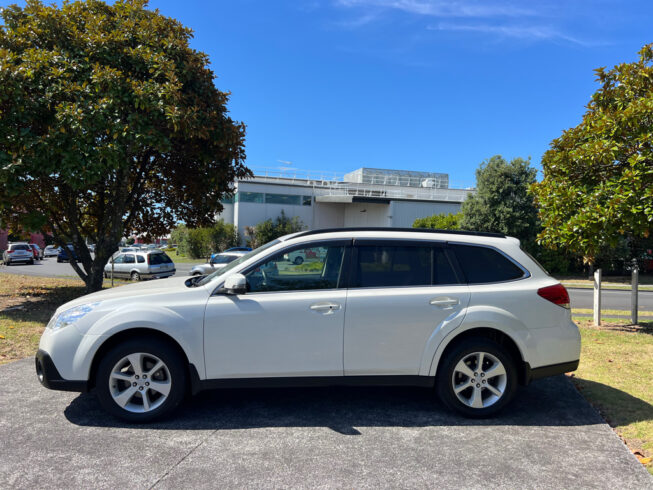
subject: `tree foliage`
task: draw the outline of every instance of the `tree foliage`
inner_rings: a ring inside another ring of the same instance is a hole
[[[427,217],[416,219],[413,224],[413,228],[425,228],[445,230],[460,230],[460,222],[462,217],[461,213],[454,214],[448,213],[450,214],[438,214]]]
[[[252,227],[246,227],[245,232],[247,242],[250,247],[256,248],[275,239],[285,235],[301,231],[304,227],[303,223],[297,216],[290,218],[286,216],[282,209],[280,216],[279,215],[274,222],[270,218]]]
[[[516,237],[526,244],[533,242],[538,231],[537,209],[534,204],[533,197],[529,192],[529,186],[535,182],[537,171],[530,166],[530,161],[518,157],[509,162],[502,157],[497,155],[482,163],[476,172],[477,192],[469,196],[462,205],[462,217],[460,223],[461,229],[490,232],[497,232]]]
[[[594,262],[602,248],[616,246],[623,237],[638,239],[649,237],[653,223],[653,45],[647,45],[639,53],[639,61],[620,64],[609,70],[602,68],[596,69],[597,79],[601,86],[592,97],[580,124],[566,131],[551,143],[551,148],[543,155],[542,164],[545,178],[533,187],[540,209],[540,217],[544,228],[539,237],[542,243],[554,247],[565,247],[582,254],[587,262]]]
[[[221,252],[229,248],[240,245],[240,238],[238,232],[234,225],[220,220],[210,227],[189,228],[185,225],[180,225],[171,232],[171,242],[177,245],[179,253],[195,259],[208,257],[213,253]]]
[[[43,230],[52,232],[59,243],[72,242],[82,266],[72,263],[90,291],[101,288],[102,268],[126,233],[163,235],[180,220],[193,227],[213,224],[223,194],[232,191],[233,179],[250,175],[244,164],[244,124],[233,121],[227,114],[228,93],[217,90],[207,56],[188,47],[192,32],[175,20],[147,9],[146,0],[118,0],[112,5],[93,0],[64,3],[59,7],[28,0],[25,7],[12,6],[2,9],[3,24],[0,31],[0,221],[11,229]],[[91,257],[85,240],[97,243],[95,258]]]

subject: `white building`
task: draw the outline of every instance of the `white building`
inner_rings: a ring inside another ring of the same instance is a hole
[[[236,181],[233,197],[222,202],[225,210],[218,216],[226,222],[235,224],[243,237],[245,227],[255,225],[267,219],[276,219],[283,211],[289,217],[298,216],[308,229],[372,226],[385,227],[411,227],[415,219],[436,214],[458,213],[465,198],[475,190],[448,188],[449,179],[447,174],[383,169],[362,168],[340,177],[334,175],[301,173],[292,170],[278,171],[259,171],[253,178]]]

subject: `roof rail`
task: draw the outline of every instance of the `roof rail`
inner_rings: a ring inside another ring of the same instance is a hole
[[[350,231],[354,232],[363,231],[386,232],[392,231],[403,232],[418,232],[423,233],[446,234],[461,235],[478,236],[500,238],[506,238],[505,234],[499,233],[472,231],[448,230],[425,228],[406,228],[384,227],[354,227],[350,228],[332,228],[309,230],[297,233],[292,238],[333,232],[337,232]]]

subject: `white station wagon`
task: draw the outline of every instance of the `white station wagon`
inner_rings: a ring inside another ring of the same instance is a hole
[[[467,416],[484,417],[495,413],[510,402],[519,384],[527,384],[533,379],[576,370],[580,358],[580,334],[570,317],[568,292],[520,248],[518,239],[496,234],[408,229],[361,228],[305,231],[274,240],[207,276],[169,279],[120,287],[87,295],[59,307],[41,338],[35,369],[42,384],[49,388],[83,392],[93,388],[105,410],[127,421],[146,422],[169,413],[180,404],[186,393],[215,388],[245,386],[370,385],[414,385],[433,389],[445,405]],[[300,265],[288,260],[289,254],[311,249]]]

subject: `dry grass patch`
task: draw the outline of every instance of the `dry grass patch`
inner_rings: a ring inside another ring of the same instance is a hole
[[[34,355],[38,347],[40,336],[45,326],[54,312],[60,305],[85,294],[84,285],[81,279],[55,278],[48,278],[0,273],[0,364]],[[110,287],[110,281],[105,281],[105,287]],[[116,284],[125,284],[123,281]]]

